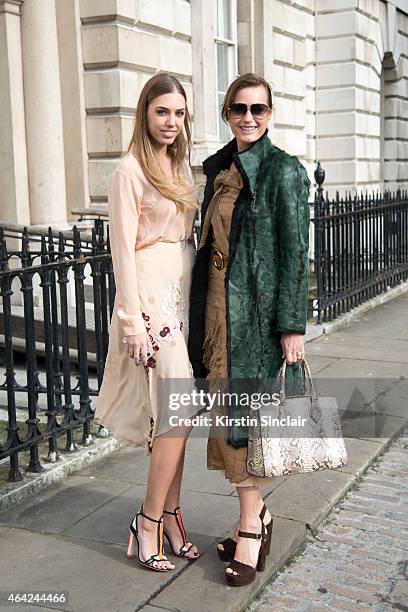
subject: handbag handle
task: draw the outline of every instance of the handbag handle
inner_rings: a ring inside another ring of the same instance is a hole
[[[317,401],[317,394],[313,384],[310,369],[305,358],[299,363],[301,364],[302,376],[303,389],[307,392],[306,386],[307,384],[309,393],[308,393],[312,398],[312,402],[313,400]],[[284,404],[286,399],[285,388],[285,383],[286,369],[287,363],[285,358],[278,374],[277,385],[277,391],[280,396],[280,400],[282,405]]]

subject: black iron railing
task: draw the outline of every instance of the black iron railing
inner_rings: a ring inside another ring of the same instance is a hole
[[[39,457],[39,444],[48,442],[48,460],[56,461],[58,457],[57,439],[64,436],[66,453],[75,450],[74,429],[82,428],[82,444],[88,444],[92,441],[91,430],[91,397],[97,395],[101,384],[107,351],[109,318],[113,309],[115,291],[108,236],[104,236],[104,223],[96,223],[91,233],[90,242],[81,242],[80,232],[74,226],[71,240],[60,233],[56,241],[50,228],[47,236],[41,236],[39,250],[30,250],[31,238],[25,228],[20,251],[8,251],[4,231],[0,227],[0,280],[5,366],[5,381],[0,387],[6,393],[8,417],[6,432],[0,442],[0,459],[10,458],[9,480],[16,481],[22,478],[19,462],[19,452],[30,451],[28,471],[37,472],[43,470]],[[24,330],[26,385],[17,384],[14,365],[15,336],[12,328],[16,322],[13,304],[22,291],[22,305]],[[25,393],[24,407],[28,413],[23,435],[17,417],[17,397],[19,393]],[[39,341],[44,344],[45,380],[38,372],[36,347]],[[96,369],[97,388],[91,388],[89,382],[88,357],[91,351]],[[39,417],[38,400],[41,394],[46,394],[45,424]],[[91,286],[93,299],[86,309],[86,276]],[[40,314],[35,317],[35,290],[39,288]],[[72,381],[73,354],[78,366],[77,382]]]
[[[408,192],[400,190],[371,195],[354,195],[348,194],[340,198],[337,192],[335,199],[324,198],[322,184],[324,180],[324,172],[319,164],[314,176],[318,185],[314,205],[315,247],[314,262],[317,284],[317,323],[329,321],[408,279]]]

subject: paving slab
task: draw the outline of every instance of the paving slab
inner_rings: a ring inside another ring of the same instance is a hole
[[[183,490],[185,491],[209,493],[221,495],[232,495],[235,489],[219,472],[203,469],[203,458],[205,462],[205,453],[202,451],[192,451],[188,448],[186,454],[185,464],[183,478]],[[197,474],[200,474],[200,479],[197,478]]]
[[[385,414],[393,416],[408,418],[408,398],[406,398],[395,396],[390,396],[390,393],[385,396],[379,397],[375,400],[374,407],[376,414]]]
[[[143,606],[155,591],[163,587],[169,579],[168,575],[143,570],[143,578],[135,576],[135,565],[125,558],[122,547],[110,546],[101,543],[37,533],[27,530],[4,527],[0,529],[2,552],[0,558],[0,573],[3,585],[7,585],[7,591],[63,591],[69,594],[69,606],[65,609],[74,612],[93,612],[97,610],[121,612],[129,612]]]
[[[399,378],[408,375],[408,368],[406,364],[395,361],[391,363],[378,361],[362,360],[351,358],[338,358],[336,362],[328,365],[319,374],[323,374],[327,378],[354,378],[358,379],[371,378],[379,380],[389,381],[388,385],[397,382]]]
[[[371,312],[363,319],[354,322],[350,326],[346,326],[342,331],[345,335],[352,335],[356,340],[360,337],[366,337],[376,339],[402,338],[404,337],[405,329],[401,324],[401,318],[388,316],[384,314],[379,316],[373,317]],[[374,344],[373,348],[373,352],[381,353],[381,346],[378,344],[376,348]],[[388,317],[386,321],[383,321],[384,317]]]
[[[381,451],[383,447],[383,442],[379,440],[367,440],[361,439],[344,437],[348,458],[347,465],[341,468],[336,469],[336,472],[344,472],[355,475],[357,477],[361,475],[372,463]]]
[[[294,474],[287,478],[284,485],[272,491],[265,499],[272,515],[297,521],[314,529],[326,515],[334,504],[343,497],[347,490],[352,486],[356,479],[354,474],[332,470],[324,470],[324,471],[301,474]]]
[[[337,358],[334,358],[311,353],[310,356],[307,348],[307,361],[310,367],[312,375],[315,375],[328,366],[335,363],[337,360]],[[309,344],[306,346],[309,347]]]
[[[407,421],[406,417],[389,416],[388,414],[377,414],[374,409],[369,409],[368,411],[351,419],[342,425],[343,436],[380,441],[384,444],[389,439],[397,435],[401,430]]]
[[[143,449],[129,445],[119,450],[115,453],[96,464],[91,465],[81,470],[81,476],[91,476],[98,480],[110,480],[120,482],[139,484],[145,484],[147,480],[149,461]]]
[[[408,400],[408,376],[403,379],[398,380],[391,388],[387,393],[388,398],[389,397],[395,397],[404,398]]]
[[[388,338],[382,338],[380,349],[377,351],[373,349],[372,340],[365,337],[359,338],[357,342],[355,337],[351,335],[337,337],[328,336],[317,343],[312,341],[308,347],[308,360],[310,355],[316,355],[324,357],[340,358],[343,357],[357,359],[377,361],[381,362],[386,361],[402,363],[408,364],[408,347],[404,341],[397,342]]]
[[[0,514],[0,524],[53,533],[60,533],[96,509],[102,506],[121,493],[130,488],[129,484],[118,482],[98,482],[82,476],[74,476],[54,489],[48,490],[37,497],[4,513]]]
[[[214,612],[220,610],[236,611],[243,610],[247,604],[259,591],[270,578],[275,574],[285,561],[289,550],[291,555],[296,551],[306,536],[306,529],[301,523],[283,518],[275,518],[272,533],[272,546],[265,573],[258,573],[255,582],[244,588],[235,588],[227,586],[224,575],[226,564],[220,562],[214,546],[199,562],[191,565],[173,582],[149,601],[151,605],[169,606],[180,612],[190,612],[197,609],[201,612]],[[148,612],[144,606],[142,612]]]
[[[114,498],[64,531],[65,535],[125,546],[128,535],[128,527],[131,520],[143,501],[145,493],[145,486],[133,485],[122,494]],[[182,496],[183,520],[190,539],[195,542],[200,549],[205,549],[212,544],[215,538],[220,537],[230,528],[233,516],[238,516],[238,502],[230,496],[192,492],[183,490]],[[218,518],[214,522],[214,517]]]
[[[147,484],[149,464],[149,458],[142,449],[131,446],[127,446],[107,459],[80,471],[82,476],[86,475],[93,478],[97,481],[106,480],[117,482],[131,483],[143,485]],[[207,443],[206,438],[194,445],[195,438],[190,438],[187,448],[183,480],[183,489],[186,490],[229,495],[234,492],[234,488],[223,478],[218,478],[209,470],[202,471],[203,456]],[[197,469],[201,472],[200,479],[197,479]],[[197,433],[204,439],[202,432]]]

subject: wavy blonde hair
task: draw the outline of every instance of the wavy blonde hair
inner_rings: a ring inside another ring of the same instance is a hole
[[[188,209],[197,208],[197,204],[194,200],[193,194],[194,188],[188,181],[186,174],[186,166],[191,173],[191,118],[188,110],[186,93],[180,82],[173,76],[167,73],[158,73],[147,81],[142,90],[137,104],[134,130],[128,150],[137,158],[147,179],[165,198],[174,201],[178,212],[184,213]],[[184,98],[186,103],[185,110],[184,126],[172,144],[167,146],[167,151],[171,159],[175,180],[169,179],[161,168],[154,142],[149,133],[147,115],[148,106],[157,97],[169,93],[180,93]]]

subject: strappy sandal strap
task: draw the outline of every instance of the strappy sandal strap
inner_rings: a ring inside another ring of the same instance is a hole
[[[257,540],[264,540],[265,538],[264,529],[262,529],[262,533],[258,533],[244,532],[239,530],[238,532],[238,536],[240,537],[249,538]]]
[[[194,545],[195,544],[190,544],[190,546],[182,545],[179,550],[179,555],[180,557],[184,557],[188,552],[190,552]]]
[[[164,535],[163,518],[163,514],[159,519],[155,519],[145,514],[143,510],[143,503],[139,512],[139,515],[152,522],[158,524],[157,536],[158,550],[159,551],[157,555],[153,555],[150,559],[154,557],[158,557],[157,559],[153,559],[158,561],[167,560],[164,554]]]
[[[144,563],[148,565],[150,565],[154,563],[155,562],[168,561],[167,557],[163,555],[163,557],[159,559],[159,555],[152,555],[150,558],[143,562]]]
[[[266,505],[264,504],[259,515],[260,521],[261,519],[262,523],[265,516],[267,509]]]
[[[180,549],[180,553],[181,555],[182,551],[183,548],[187,548],[189,543],[187,539],[182,519],[180,509],[180,507],[177,507],[173,512],[164,510],[164,513],[169,514],[173,516],[175,516],[177,525],[178,525],[181,534],[183,539],[183,545]],[[189,549],[184,551],[184,555],[188,553],[191,549],[193,545],[192,545],[188,548]]]
[[[143,504],[140,509],[139,514],[148,520],[159,524],[160,523],[163,521],[163,516],[160,517],[160,519],[155,519],[145,514],[143,510]]]

